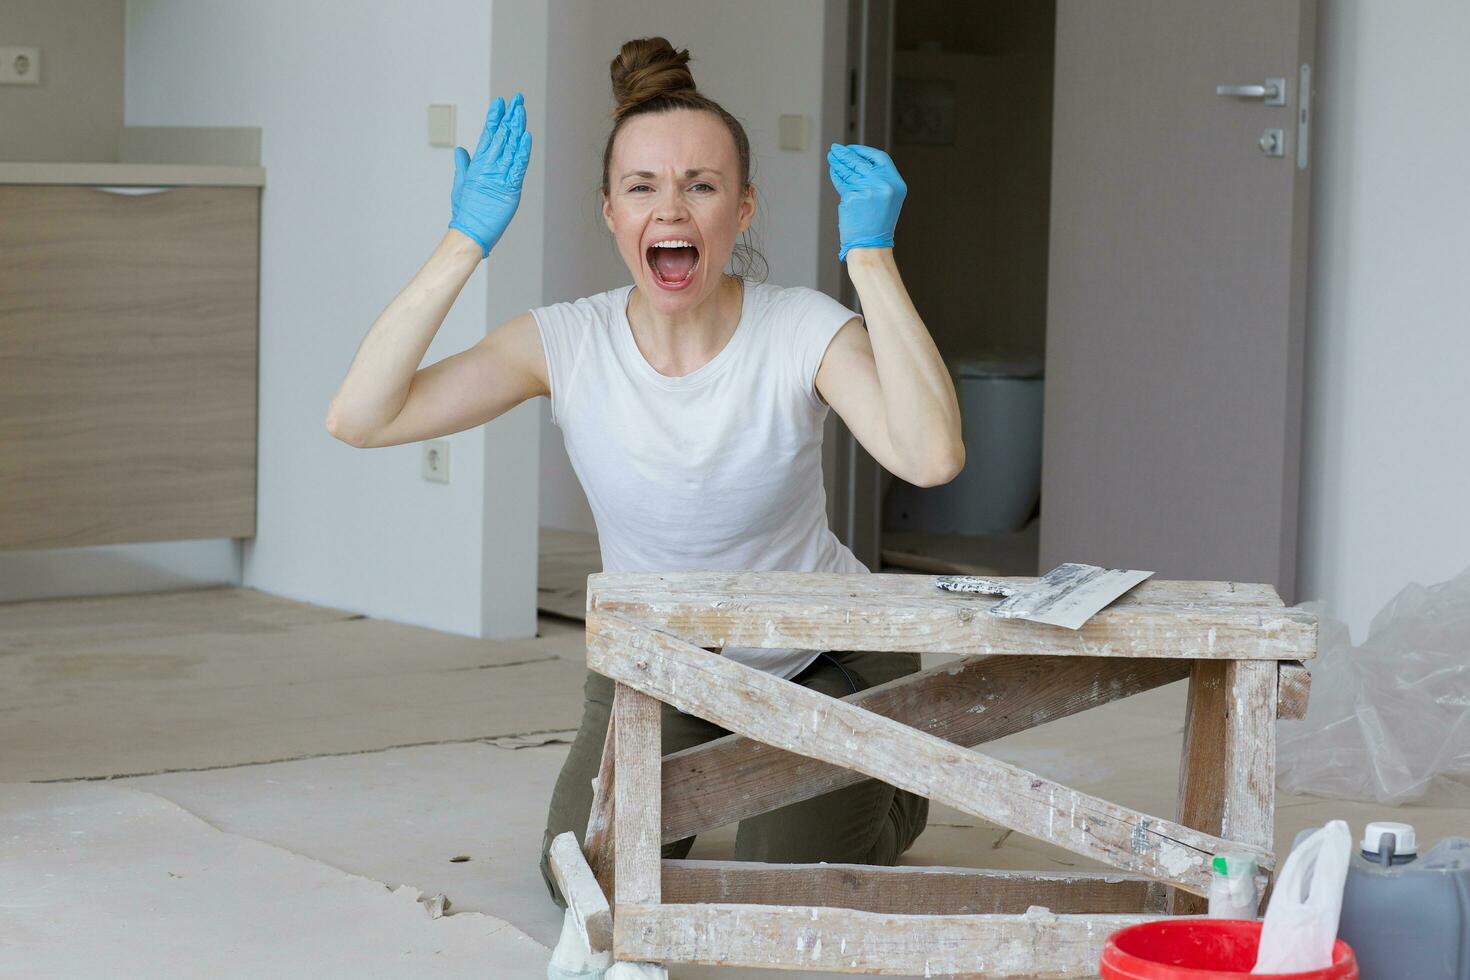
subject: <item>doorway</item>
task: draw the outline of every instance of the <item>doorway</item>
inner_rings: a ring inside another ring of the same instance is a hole
[[[833,530],[871,570],[1029,575],[1067,561],[1154,571],[1160,578],[1270,584],[1291,604],[1295,589],[1314,82],[1316,0],[1126,0],[954,5],[937,0],[849,0],[849,140],[887,149],[910,186],[899,231],[904,281],[957,384],[966,446],[966,469],[948,486],[918,489],[888,477],[844,431],[835,440]],[[841,299],[862,309],[847,283]]]
[[[851,86],[849,140],[887,149],[909,188],[902,216],[903,281],[951,372],[964,414],[968,458],[964,472],[949,484],[927,488],[913,486],[878,467],[845,431],[839,439],[837,486],[834,529],[872,570],[935,573],[1037,575],[1047,282],[1047,265],[1056,2],[1014,4],[985,0],[959,6],[942,0],[853,0],[850,9]],[[845,301],[858,308],[851,281],[844,277]]]

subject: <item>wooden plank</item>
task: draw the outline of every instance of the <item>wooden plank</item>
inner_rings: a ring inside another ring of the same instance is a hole
[[[755,968],[782,968],[892,976],[1003,978],[1095,978],[1103,946],[1112,931],[1161,917],[1148,915],[1054,915],[1039,909],[1023,915],[970,915],[948,916],[898,915],[842,909],[724,904],[680,904],[676,905],[619,907],[615,925],[615,945],[620,957],[667,962]]]
[[[1164,659],[997,657],[971,657],[903,677],[843,698],[849,703],[963,746],[974,746],[1187,677],[1190,662]],[[732,735],[664,757],[663,766],[663,839],[666,844],[853,784],[865,777],[859,772],[782,750],[742,735]]]
[[[603,613],[590,613],[587,623],[589,667],[605,675],[731,730],[790,751],[835,763],[1130,872],[1144,874],[1206,895],[1210,860],[1227,842],[1058,784],[1038,775],[710,653],[638,623]],[[1234,849],[1250,852],[1266,867],[1275,863],[1269,851],[1233,844]]]
[[[591,952],[603,952],[611,949],[612,937],[612,915],[606,896],[600,887],[577,842],[575,835],[569,831],[559,835],[553,840],[549,854],[551,869],[578,931]]]
[[[614,760],[616,716],[614,712],[610,717],[599,766],[599,773],[594,783],[594,792],[585,836],[584,854],[605,895],[614,895],[615,864],[612,825],[615,797],[614,788],[616,780]]]
[[[1269,662],[1235,661],[1226,664],[1225,683],[1228,709],[1225,720],[1225,777],[1220,835],[1232,841],[1270,851],[1274,842],[1275,807],[1277,666]],[[1262,912],[1269,890],[1269,882],[1260,899]]]
[[[1275,604],[1225,601],[1232,583],[1159,583],[1171,587],[1149,592],[1144,582],[1075,631],[983,614],[998,598],[946,592],[933,586],[935,576],[785,572],[739,573],[682,573],[651,576],[647,573],[600,573],[589,576],[588,610],[615,613],[679,635],[698,647],[719,649],[722,645],[857,650],[894,650],[980,654],[1302,660],[1315,654],[1316,619],[1312,613]],[[1033,582],[1030,578],[1004,578],[997,581]],[[928,583],[928,591],[915,591],[919,583]],[[636,581],[636,589],[619,584]]]
[[[1299,720],[1305,718],[1310,695],[1311,674],[1304,664],[1298,661],[1282,661],[1277,664],[1279,669],[1276,711],[1276,718]]]
[[[770,864],[729,861],[664,860],[662,875],[663,902],[671,904],[706,903],[814,906],[897,914],[961,915],[966,914],[1019,914],[1036,905],[1058,914],[1107,913],[1137,913],[1143,910],[1150,878],[1110,872],[1073,872],[1057,873],[948,867],[888,867],[848,864]]]
[[[615,877],[614,886],[615,904],[620,908],[626,904],[657,904],[660,900],[660,869],[661,853],[659,835],[660,812],[661,706],[656,699],[620,683],[615,689],[613,705],[616,777],[613,790],[614,800],[613,824]]]
[[[1210,834],[1220,834],[1226,768],[1224,719],[1226,714],[1225,661],[1196,661],[1193,666],[1187,702],[1184,737],[1181,758],[1176,817],[1179,823]],[[1206,903],[1203,897],[1171,889],[1168,898],[1168,910],[1175,915],[1200,914],[1206,910]]]
[[[615,571],[589,574],[587,584],[589,595],[624,591],[660,594],[685,592],[745,595],[762,599],[787,595],[820,597],[883,598],[932,597],[945,594],[936,586],[937,575],[902,573],[827,573],[780,571],[715,571],[647,572]],[[1282,607],[1281,599],[1271,584],[1152,579],[1140,584],[1113,604],[1118,607],[1160,606],[1186,610],[1209,606]],[[985,576],[1020,589],[1035,584],[1040,577],[989,575]]]
[[[1199,662],[1194,667],[1187,710],[1177,818],[1184,825],[1226,838],[1228,850],[1272,849],[1274,840],[1275,720],[1278,702],[1277,665],[1265,661]],[[1205,903],[1197,897],[1173,894],[1168,908],[1175,914],[1194,914],[1204,911]]]

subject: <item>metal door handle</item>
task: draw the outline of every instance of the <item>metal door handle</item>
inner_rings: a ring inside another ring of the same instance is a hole
[[[1217,95],[1250,98],[1261,98],[1266,105],[1284,105],[1286,100],[1286,80],[1282,78],[1267,78],[1264,84],[1217,85],[1215,91]]]

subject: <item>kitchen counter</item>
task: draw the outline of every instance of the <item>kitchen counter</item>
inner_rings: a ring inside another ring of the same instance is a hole
[[[0,184],[95,185],[118,186],[250,186],[263,187],[265,183],[265,169],[258,166],[137,163],[83,162],[70,163],[53,162],[0,162]]]

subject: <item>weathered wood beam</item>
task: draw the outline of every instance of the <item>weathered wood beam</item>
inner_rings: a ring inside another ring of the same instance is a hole
[[[569,831],[559,835],[553,840],[549,854],[551,870],[573,919],[574,925],[591,952],[603,952],[612,949],[612,916],[609,904],[582,852],[573,833]]]
[[[1247,587],[1229,583],[1143,583],[1074,631],[984,614],[998,598],[945,592],[934,587],[934,576],[787,572],[736,573],[601,573],[589,576],[588,611],[617,614],[681,636],[697,647],[737,646],[985,654],[1170,658],[1302,660],[1315,655],[1316,621],[1314,614],[1264,600],[1263,587],[1248,587],[1253,603],[1234,600]]]
[[[1299,720],[1305,718],[1310,695],[1311,675],[1306,666],[1299,661],[1282,661],[1278,663],[1279,670],[1276,709],[1276,718]]]
[[[845,697],[844,701],[962,746],[974,746],[1189,676],[1190,662],[1169,659],[1043,658],[1028,656],[973,657],[921,671]],[[862,773],[782,750],[741,735],[731,735],[663,758],[663,841],[672,842],[850,785],[865,778]]]
[[[713,654],[643,624],[594,611],[587,617],[588,666],[613,679],[735,732],[789,751],[838,764],[1123,870],[1142,874],[1206,895],[1211,855],[1226,848],[1255,855],[1264,868],[1275,864],[1271,852],[1241,842],[1229,842],[1055,783],[1038,775]],[[619,823],[625,773],[619,773]],[[617,866],[622,874],[621,834]]]
[[[1148,915],[1054,915],[1039,910],[1023,915],[970,915],[948,916],[894,915],[844,909],[722,904],[681,904],[619,907],[614,929],[618,956],[658,962],[791,969],[896,976],[995,978],[1095,978],[1103,946],[1111,933],[1126,926],[1161,918]]]
[[[1275,718],[1278,702],[1276,665],[1268,662],[1197,662],[1191,676],[1180,771],[1177,820],[1186,826],[1268,851],[1273,848],[1274,830]],[[1176,893],[1170,895],[1169,910],[1175,914],[1203,913],[1206,904],[1198,897]],[[1275,862],[1261,865],[1269,873]]]
[[[660,811],[661,705],[655,698],[620,683],[615,689],[613,708],[616,776],[613,789],[614,797],[613,824],[615,877],[614,886],[615,904],[618,909],[631,904],[658,904],[660,900],[661,848],[659,837]]]
[[[1058,914],[1099,913],[1141,913],[1151,878],[1110,872],[1049,872],[917,866],[888,867],[848,864],[768,864],[740,861],[664,860],[662,875],[663,901],[670,904],[710,903],[831,907],[892,914],[962,915],[967,914],[1019,914],[1036,905]]]
[[[1278,688],[1278,673],[1276,664],[1259,661],[1232,661],[1226,665],[1225,685],[1228,702],[1225,726],[1226,773],[1220,835],[1271,853],[1274,846],[1276,762],[1276,715]],[[1259,911],[1263,911],[1269,893],[1273,861],[1262,867],[1268,874],[1267,885],[1260,898]]]
[[[1220,833],[1225,777],[1226,756],[1224,746],[1226,705],[1224,680],[1225,662],[1196,661],[1193,667],[1189,685],[1177,796],[1176,818],[1179,823],[1213,835]],[[1204,897],[1170,889],[1168,910],[1175,915],[1200,914],[1207,908]]]
[[[615,798],[614,788],[616,780],[614,763],[616,718],[614,712],[610,717],[599,766],[599,772],[594,784],[593,798],[585,835],[583,852],[604,894],[613,895],[615,869],[612,821]]]
[[[938,576],[907,573],[833,573],[778,571],[721,571],[645,572],[615,571],[594,573],[588,577],[587,590],[589,597],[608,591],[726,593],[732,596],[751,596],[760,601],[773,597],[796,594],[814,597],[895,598],[945,596],[936,586]],[[1112,606],[1165,606],[1188,609],[1204,606],[1283,606],[1279,595],[1270,584],[1158,579],[1150,578],[1114,602]],[[985,576],[989,580],[1022,588],[1036,584],[1037,576]],[[587,611],[596,608],[589,602]]]

